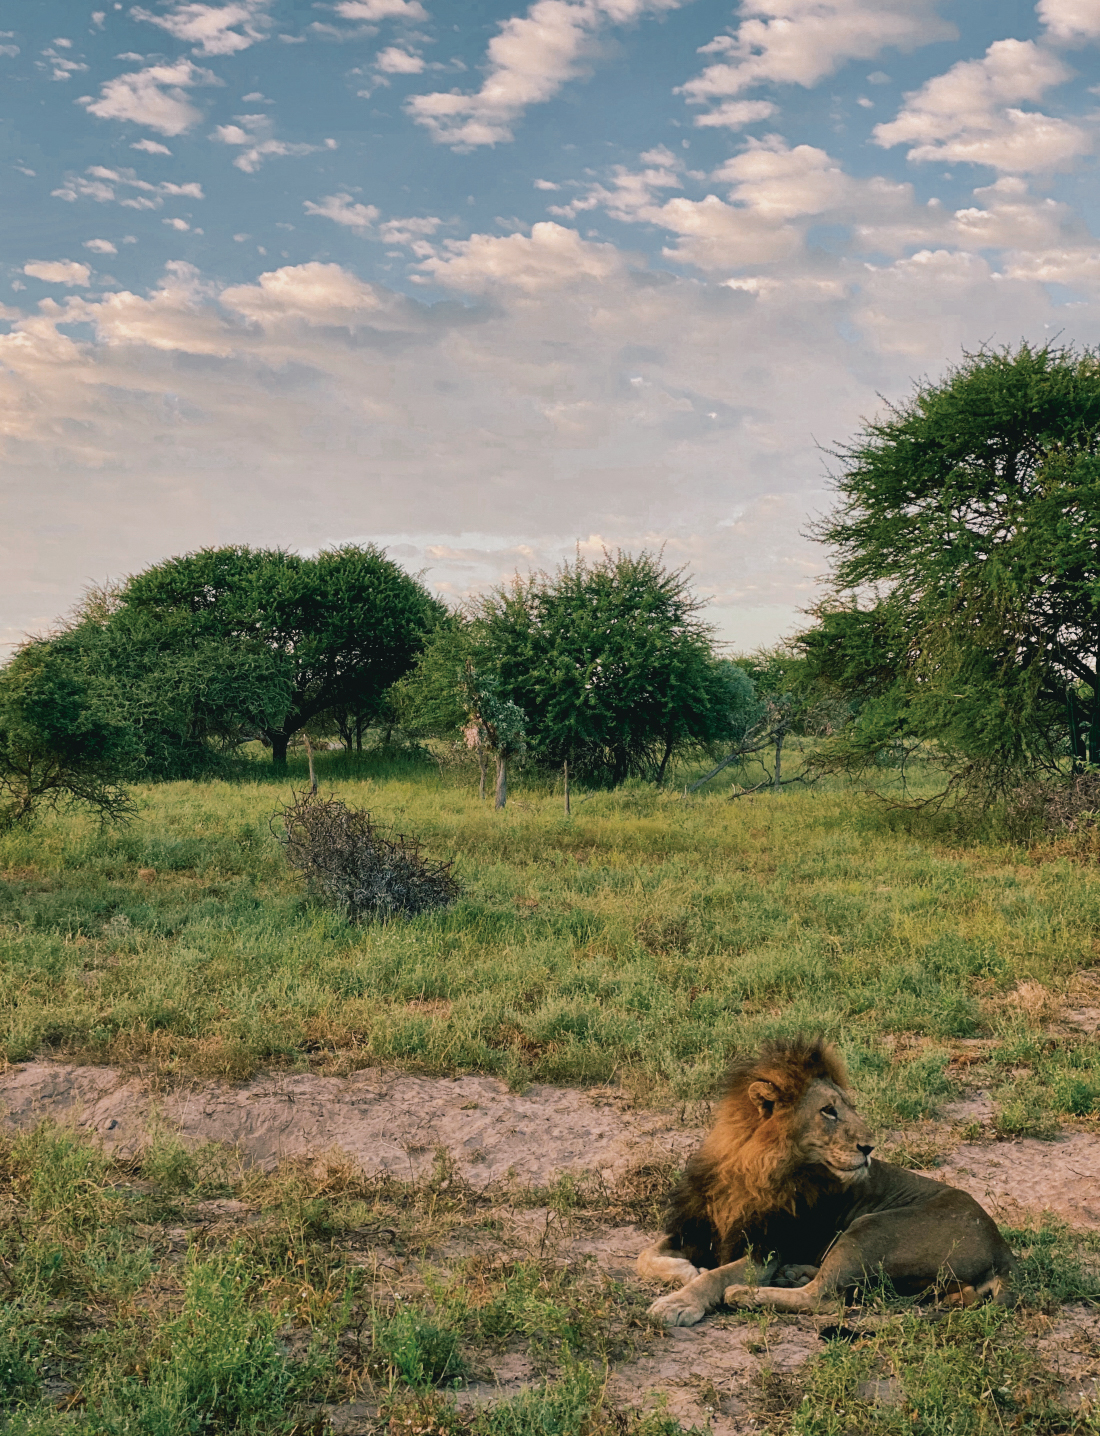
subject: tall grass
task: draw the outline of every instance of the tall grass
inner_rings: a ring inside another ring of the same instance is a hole
[[[49,1051],[88,1061],[153,1063],[159,1070],[242,1077],[267,1064],[308,1064],[338,1071],[382,1062],[430,1073],[489,1071],[511,1081],[626,1082],[640,1095],[691,1097],[708,1094],[731,1050],[794,1028],[819,1027],[840,1040],[877,1118],[901,1123],[934,1111],[952,1085],[947,1062],[958,1038],[1000,1038],[1004,1060],[996,1078],[1017,1130],[1036,1130],[1063,1115],[1087,1117],[1100,1097],[1100,1063],[1091,1044],[1065,1037],[1052,1044],[1010,994],[1023,981],[1059,992],[1077,969],[1093,964],[1100,923],[1100,872],[988,840],[976,843],[886,809],[850,787],[834,784],[729,802],[726,790],[694,797],[639,787],[587,796],[566,819],[559,794],[530,783],[498,814],[467,784],[414,761],[322,756],[322,788],[425,840],[429,855],[454,860],[464,896],[445,914],[357,927],[309,902],[268,827],[271,815],[305,773],[276,781],[264,767],[237,783],[167,784],[138,791],[138,817],[128,828],[100,833],[88,819],[63,815],[0,838],[0,1050],[12,1061]]]

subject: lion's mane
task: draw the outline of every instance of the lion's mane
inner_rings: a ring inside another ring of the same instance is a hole
[[[694,1154],[670,1200],[665,1228],[688,1260],[701,1267],[720,1266],[760,1244],[773,1220],[813,1206],[827,1177],[820,1169],[806,1167],[793,1128],[804,1096],[814,1081],[828,1080],[846,1093],[849,1075],[839,1051],[818,1036],[768,1040],[754,1055],[735,1060],[726,1074],[713,1125],[701,1148]],[[758,1081],[773,1086],[779,1096],[770,1115],[764,1115],[748,1091]]]

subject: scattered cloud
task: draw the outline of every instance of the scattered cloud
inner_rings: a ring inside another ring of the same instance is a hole
[[[363,233],[371,229],[381,212],[374,206],[356,202],[351,195],[345,192],[323,197],[319,204],[306,200],[303,206],[307,214],[328,218],[341,225]]]
[[[100,238],[95,238],[83,242],[83,247],[95,253],[113,255],[118,253],[117,247],[110,241]]]
[[[321,146],[303,143],[291,143],[274,138],[274,121],[268,114],[249,114],[234,116],[237,123],[217,126],[209,137],[227,145],[241,148],[241,152],[233,161],[234,166],[249,174],[257,172],[267,158],[310,154],[316,152]],[[335,141],[325,141],[325,147],[335,148]]]
[[[130,148],[142,152],[150,154],[156,154],[171,155],[172,151],[166,146],[158,142],[148,138],[143,138],[142,140],[132,143]]]
[[[717,36],[699,52],[723,56],[679,89],[691,104],[703,104],[738,95],[759,84],[798,84],[808,89],[835,72],[850,58],[869,59],[891,45],[906,52],[930,43],[957,37],[956,28],[936,15],[936,0],[746,0],[741,9],[742,20],[735,32]]]
[[[139,6],[132,7],[130,13],[134,19],[154,24],[167,31],[175,38],[193,45],[193,53],[210,56],[238,53],[265,38],[270,19],[267,14],[268,0],[235,0],[235,2],[220,6],[198,3],[177,4],[167,15],[157,15]]]
[[[440,92],[411,96],[406,106],[416,122],[425,126],[435,140],[461,150],[512,141],[512,126],[529,106],[547,101],[569,80],[578,76],[596,53],[598,34],[605,26],[637,20],[644,14],[677,8],[684,0],[535,0],[524,16],[515,16],[501,22],[499,33],[489,42],[487,75],[478,93]]]
[[[197,181],[180,184],[164,181],[155,184],[138,178],[133,170],[125,168],[114,169],[99,165],[89,167],[81,176],[69,175],[62,186],[52,191],[51,195],[69,202],[82,198],[88,198],[100,202],[118,201],[121,206],[141,210],[156,210],[162,207],[164,197],[205,198],[202,186]],[[118,196],[120,191],[133,190],[138,194]]]
[[[1049,38],[1055,41],[1076,44],[1100,37],[1100,9],[1095,0],[1040,0],[1036,7],[1038,16],[1046,28]]]
[[[0,56],[9,57],[14,57],[19,55],[20,49],[19,45],[9,44],[0,44]]]
[[[163,224],[181,232],[189,231],[191,227],[187,221],[178,217],[162,219]]]
[[[992,43],[981,60],[962,61],[908,95],[895,120],[875,126],[874,141],[884,147],[907,143],[909,160],[984,164],[1008,172],[1044,171],[1059,168],[1092,148],[1092,137],[1083,127],[1064,120],[1017,107],[1020,102],[1037,102],[1046,90],[1069,79],[1071,73],[1059,57],[1033,42],[1008,39]]]
[[[623,269],[623,257],[612,244],[595,244],[584,241],[576,231],[548,221],[533,224],[530,238],[518,232],[504,237],[476,234],[467,240],[447,242],[444,253],[424,260],[418,267],[436,283],[469,292],[476,292],[500,284],[530,295],[608,278]]]
[[[24,264],[23,273],[44,282],[83,287],[88,285],[91,271],[88,265],[73,261],[31,261]]]
[[[400,19],[414,21],[422,21],[428,18],[427,12],[418,0],[340,0],[334,7],[336,14],[345,19],[365,21],[378,21],[386,19]]]
[[[136,72],[125,74],[104,83],[98,100],[80,99],[90,113],[104,119],[117,119],[148,127],[168,136],[183,134],[202,119],[202,113],[184,93],[194,86],[221,84],[216,76],[184,58],[171,65],[158,64]]]
[[[696,116],[694,122],[696,127],[717,127],[738,128],[771,117],[778,108],[773,102],[757,100],[727,100],[714,109]]]
[[[57,49],[59,45],[65,49],[71,48],[71,41],[54,41],[54,45],[42,51],[43,60],[35,62],[39,68],[50,70],[52,79],[56,81],[68,81],[74,73],[85,72],[90,68],[86,63],[72,60],[64,55],[58,54]]]
[[[425,69],[426,63],[423,58],[398,47],[391,46],[381,51],[376,57],[375,67],[384,74],[419,74]]]

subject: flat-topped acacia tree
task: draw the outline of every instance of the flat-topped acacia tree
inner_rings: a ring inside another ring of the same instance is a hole
[[[153,651],[160,642],[171,665],[188,652],[203,653],[206,665],[217,665],[219,651],[236,661],[243,652],[260,658],[257,683],[239,682],[225,700],[235,711],[206,716],[221,727],[228,720],[251,726],[270,742],[275,767],[285,767],[289,740],[318,714],[338,706],[368,708],[408,669],[445,610],[420,583],[373,546],[347,545],[306,558],[289,552],[236,546],[206,549],[160,563],[131,578],[119,592],[111,622],[141,633],[143,646]],[[208,720],[197,712],[195,720],[201,727]]]

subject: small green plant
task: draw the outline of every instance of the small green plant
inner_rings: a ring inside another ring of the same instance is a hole
[[[37,1395],[40,1385],[38,1362],[41,1352],[40,1343],[34,1330],[29,1324],[27,1311],[17,1304],[1,1304],[0,1309],[0,1407],[18,1401],[26,1401]]]
[[[384,1377],[391,1382],[396,1379],[415,1390],[423,1390],[459,1379],[465,1374],[466,1365],[458,1349],[458,1334],[435,1324],[413,1308],[402,1307],[386,1317],[376,1313],[373,1323],[372,1342],[374,1363]]]

